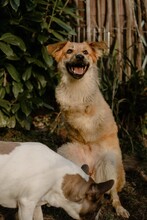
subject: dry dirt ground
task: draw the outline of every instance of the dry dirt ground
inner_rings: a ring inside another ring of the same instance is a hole
[[[124,207],[130,212],[130,216],[129,220],[147,220],[147,165],[146,161],[136,161],[132,155],[126,156],[123,155],[126,162],[131,161],[131,169],[127,168],[126,175],[126,185],[123,190],[120,194],[121,201]],[[0,140],[13,141],[39,141],[47,145],[51,148],[56,151],[58,147],[62,144],[63,141],[61,137],[57,136],[55,132],[51,134],[47,128],[46,130],[41,124],[41,129],[33,129],[30,131],[25,131],[10,129],[0,129]],[[72,220],[62,209],[51,207],[43,206],[44,220]],[[116,216],[108,198],[104,207],[102,208],[101,213],[99,220],[120,220],[123,218]],[[0,220],[12,220],[17,219],[17,209],[11,209],[0,207]]]

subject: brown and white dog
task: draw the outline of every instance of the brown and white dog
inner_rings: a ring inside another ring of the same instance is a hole
[[[46,204],[57,207],[62,207],[72,218],[79,220],[94,220],[97,212],[100,208],[102,195],[107,191],[110,190],[114,183],[114,181],[110,180],[103,183],[97,184],[77,165],[51,150],[46,146],[40,143],[34,142],[14,143],[16,142],[0,142],[0,205],[10,208],[14,208],[18,207],[18,212],[19,220],[43,220],[43,216],[41,208],[41,205]],[[88,169],[85,164],[82,169]]]
[[[93,42],[89,43],[87,42],[79,43],[69,42],[62,42],[50,45],[47,46],[48,51],[56,60],[61,75],[61,79],[56,89],[56,97],[57,101],[60,105],[61,110],[67,123],[68,132],[70,136],[71,142],[63,145],[58,149],[58,153],[71,160],[80,166],[85,163],[89,165],[91,176],[97,183],[103,181],[114,179],[115,183],[110,192],[112,200],[112,203],[116,211],[117,215],[127,218],[129,217],[128,211],[122,207],[118,194],[121,190],[125,183],[125,174],[122,162],[122,157],[117,134],[118,130],[110,108],[104,99],[98,87],[99,82],[98,77],[97,61],[106,47],[105,42]]]

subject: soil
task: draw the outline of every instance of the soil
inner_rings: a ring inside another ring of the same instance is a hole
[[[147,220],[147,165],[146,161],[139,160],[134,157],[134,155],[123,155],[124,159],[124,163],[126,163],[126,184],[121,193],[120,194],[120,199],[124,207],[130,212],[130,216],[129,220]],[[65,141],[64,136],[64,132],[60,136],[55,132],[51,133],[51,129],[48,126],[46,122],[46,124],[41,123],[41,126],[35,126],[39,128],[34,128],[30,131],[26,131],[19,129],[20,130],[12,129],[0,129],[0,140],[11,141],[38,141],[43,143],[47,145],[52,149],[56,151],[59,146]],[[44,206],[42,207],[44,216],[44,220],[72,220],[72,218],[67,215],[63,209],[57,208]],[[110,198],[106,199],[106,204],[102,208],[99,220],[119,220],[124,219],[117,216],[113,208],[109,199]],[[0,207],[0,220],[12,220],[17,219],[17,209],[11,209]],[[129,165],[128,160],[131,164],[131,166]]]

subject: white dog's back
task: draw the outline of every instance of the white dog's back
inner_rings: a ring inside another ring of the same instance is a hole
[[[46,204],[57,207],[62,207],[73,219],[81,219],[81,216],[85,216],[84,219],[89,220],[86,216],[90,216],[90,219],[94,220],[95,216],[95,210],[98,210],[101,196],[113,186],[114,182],[113,180],[107,181],[101,184],[96,184],[80,167],[56,153],[43,144],[34,142],[17,143],[15,142],[0,142],[0,205],[10,208],[14,208],[18,207],[18,212],[19,220],[43,220],[43,217],[41,209],[41,205]],[[84,168],[88,166],[84,165],[83,170]]]

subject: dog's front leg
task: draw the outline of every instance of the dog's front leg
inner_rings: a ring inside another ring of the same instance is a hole
[[[121,164],[117,163],[119,162],[117,161],[119,156],[112,153],[113,152],[109,152],[105,154],[104,154],[102,158],[102,159],[97,162],[96,172],[94,178],[95,181],[98,182],[105,181],[111,179],[113,179],[115,182],[111,190],[110,191],[111,198],[112,200],[112,204],[115,209],[118,216],[122,216],[124,218],[129,218],[130,214],[129,213],[121,204],[118,194],[117,190],[118,186],[117,184],[118,180],[118,175],[117,170],[119,166],[120,170],[119,168],[119,174],[120,176],[122,172],[122,177],[121,175],[122,181],[121,179],[122,185],[121,189],[122,188],[125,182],[123,175],[123,172]],[[121,161],[121,160],[122,159],[118,160]]]
[[[36,206],[35,210],[34,211],[33,220],[43,220],[43,215],[42,211],[41,206]]]
[[[122,206],[117,192],[115,188],[109,193],[111,193],[112,203],[112,204],[115,209],[118,216],[122,216],[124,218],[129,218],[130,215],[128,211]]]
[[[19,202],[18,207],[18,216],[19,220],[33,220],[33,216],[36,204],[33,203],[35,202],[25,201],[27,200]]]

